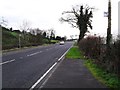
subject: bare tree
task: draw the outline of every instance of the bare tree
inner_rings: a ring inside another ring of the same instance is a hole
[[[5,26],[6,27],[8,23],[8,21],[3,18],[5,17],[1,17],[0,22],[0,26]]]
[[[30,29],[30,25],[31,25],[30,21],[26,20],[23,20],[22,24],[20,26],[20,30],[22,30],[24,35],[24,40],[26,35],[26,34]]]
[[[92,28],[92,24],[91,26],[92,21],[91,18],[93,17],[93,13],[92,12],[94,11],[91,11],[95,8],[90,8],[87,4],[84,8],[83,5],[79,6],[78,4],[75,8],[74,6],[71,11],[65,11],[61,14],[63,15],[67,15],[63,17],[65,18],[61,17],[60,20],[62,22],[67,22],[73,26],[71,27],[75,27],[79,29],[80,30],[80,34],[79,36],[78,43],[83,37],[84,39],[85,34],[88,30],[88,26],[91,30]]]
[[[55,39],[55,30],[53,29],[51,29],[51,32],[50,39]]]
[[[20,26],[20,30],[28,32],[30,29],[30,25],[31,25],[30,21],[26,20],[23,20],[22,24]]]
[[[55,30],[51,28],[51,30],[50,28],[47,32],[47,36],[51,39],[55,38]]]
[[[70,37],[72,40],[74,36],[72,35],[70,35]]]

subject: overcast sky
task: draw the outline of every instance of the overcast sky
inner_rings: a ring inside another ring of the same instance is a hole
[[[69,37],[71,35],[79,35],[79,30],[75,28],[72,28],[71,25],[70,25],[66,23],[61,23],[59,20],[62,15],[61,13],[64,11],[68,11],[72,9],[72,6],[80,5],[84,5],[88,4],[90,7],[94,7],[97,9],[93,14],[93,21],[92,26],[93,24],[93,30],[90,31],[92,35],[93,34],[98,34],[104,36],[106,36],[107,25],[107,17],[104,17],[104,12],[107,12],[108,6],[108,0],[0,0],[1,5],[0,6],[0,20],[2,16],[3,17],[8,21],[8,27],[13,27],[13,29],[19,29],[19,26],[22,24],[23,20],[26,20],[30,22],[31,24],[31,28],[35,28],[46,29],[46,30],[52,28],[56,31],[56,35],[65,36],[65,35]],[[112,4],[112,33],[114,36],[118,34],[118,1],[120,1],[120,0],[111,0]]]

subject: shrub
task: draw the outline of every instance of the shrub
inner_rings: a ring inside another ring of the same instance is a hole
[[[103,45],[102,38],[101,37],[91,36],[86,37],[88,38],[82,39],[79,43],[79,48],[83,51],[86,56],[90,58],[97,59],[99,56],[100,58],[101,48],[102,43]]]
[[[120,39],[119,39],[115,42],[113,42],[115,43],[111,45],[111,52],[112,54],[111,59],[113,70],[113,71],[119,75],[120,77]]]
[[[106,53],[107,53],[106,46],[104,43],[102,38],[100,37],[92,36],[88,36],[88,37],[81,40],[78,45],[79,45],[80,51],[81,49],[84,53],[84,55],[88,57],[89,58],[90,58],[94,59],[94,63],[101,67],[102,68],[103,68],[108,72],[114,73],[118,75],[119,77],[120,75],[120,39],[119,39],[113,44],[110,45],[111,49],[111,50],[112,51],[108,52],[112,54],[108,56]]]

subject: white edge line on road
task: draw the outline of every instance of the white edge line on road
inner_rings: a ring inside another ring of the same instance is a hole
[[[41,89],[43,86],[44,88],[44,86],[48,80],[51,76],[54,71],[52,71],[52,72],[48,77],[42,84],[39,88]],[[72,46],[58,59],[57,63],[61,61],[59,60],[61,60],[65,59],[63,58],[70,49]]]
[[[44,75],[39,79],[38,80],[29,90],[33,90],[42,80],[54,67],[64,56],[70,49],[73,45],[61,56],[58,60],[58,61],[53,64],[45,73],[46,74],[42,74]]]
[[[14,59],[1,63],[0,64],[1,65],[8,63],[15,61],[15,59]]]
[[[57,63],[57,62],[53,64],[52,67],[51,66],[47,72],[46,70],[46,72],[34,85],[28,90],[30,90],[34,89],[39,82],[46,76],[49,72]]]
[[[71,47],[72,49],[73,45],[61,56],[58,60],[58,62],[63,58],[70,49]]]

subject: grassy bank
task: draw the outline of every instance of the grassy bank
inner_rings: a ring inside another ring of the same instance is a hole
[[[77,46],[73,46],[68,52],[66,55],[66,58],[77,59],[83,58],[83,56],[82,52],[80,52]]]
[[[120,90],[120,82],[120,78],[118,78],[115,74],[109,73],[108,73],[104,70],[99,67],[95,64],[93,64],[92,60],[86,60],[85,62],[85,66],[88,68],[95,78],[99,80],[99,81],[107,86],[107,87],[112,88],[119,88],[118,90]]]
[[[22,48],[36,46],[47,44],[54,44],[60,42],[57,40],[49,40],[49,38],[46,38],[42,33],[40,34],[35,35],[27,32],[25,33],[22,32],[18,30],[11,30],[7,28],[3,27],[2,28],[2,50],[11,50],[9,51],[14,50],[18,50],[20,46],[20,48]]]
[[[77,46],[73,46],[66,55],[66,58],[78,59],[82,59],[85,60],[85,61],[84,65],[88,68],[95,78],[99,80],[99,81],[107,86],[107,87],[112,88],[120,88],[120,79],[115,75],[111,73],[108,73],[106,72],[95,64],[93,64],[92,60],[84,58],[84,56]]]

